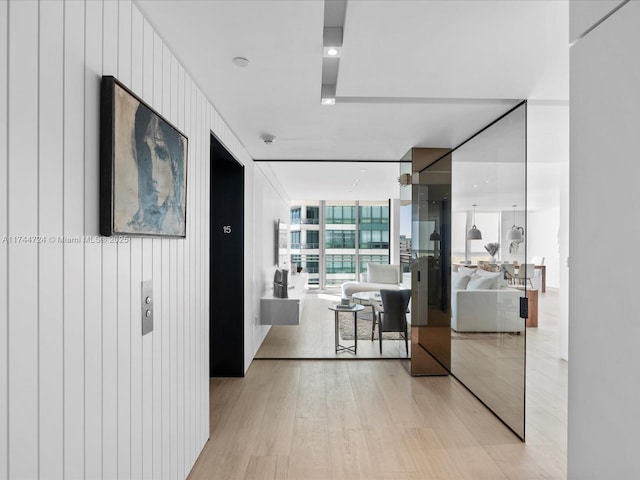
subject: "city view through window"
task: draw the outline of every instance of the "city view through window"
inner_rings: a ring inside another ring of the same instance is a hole
[[[388,201],[361,201],[341,202],[320,200],[315,202],[295,202],[291,207],[291,268],[301,267],[309,276],[309,285],[321,288],[338,286],[347,281],[359,279],[361,273],[365,273],[368,263],[388,264],[390,251],[390,209]]]

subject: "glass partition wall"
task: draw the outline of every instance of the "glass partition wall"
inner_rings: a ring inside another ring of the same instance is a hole
[[[412,374],[452,374],[492,411],[522,440],[525,435],[525,369],[527,286],[528,270],[523,263],[526,258],[526,102],[522,103],[455,149],[420,169],[414,168],[412,206],[412,366]]]

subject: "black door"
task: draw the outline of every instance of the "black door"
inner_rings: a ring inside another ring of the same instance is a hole
[[[210,289],[210,377],[244,376],[244,167],[238,162],[233,157],[215,137],[211,136],[211,201],[210,270],[211,274]]]

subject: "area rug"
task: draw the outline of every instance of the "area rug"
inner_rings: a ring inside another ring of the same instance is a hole
[[[364,311],[358,313],[358,340],[371,340],[372,318],[371,307],[366,307]],[[353,313],[347,312],[339,312],[339,330],[340,338],[344,340],[354,340],[354,324]],[[399,340],[403,339],[402,335],[397,332],[383,332],[383,340]],[[374,339],[378,341],[378,327],[374,334]]]

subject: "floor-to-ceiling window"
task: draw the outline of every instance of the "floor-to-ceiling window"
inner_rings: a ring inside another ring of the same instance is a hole
[[[346,281],[358,280],[360,273],[366,272],[368,263],[388,264],[390,243],[390,212],[388,200],[379,201],[354,201],[342,202],[334,201],[296,202],[291,208],[291,263],[309,274],[309,285],[317,285],[321,287],[337,287]]]

